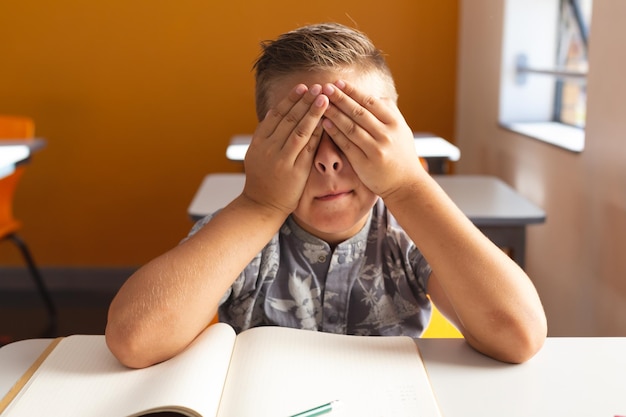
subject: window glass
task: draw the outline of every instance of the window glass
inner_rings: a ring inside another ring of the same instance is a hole
[[[588,38],[591,20],[591,12],[592,0],[562,0],[559,33],[557,64],[561,69],[578,73],[588,73],[588,58],[587,54]],[[585,127],[586,111],[586,78],[566,78],[557,80],[555,99],[555,119],[559,122],[583,128]]]

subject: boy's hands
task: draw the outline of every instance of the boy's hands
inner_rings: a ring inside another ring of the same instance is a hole
[[[276,107],[269,110],[264,119],[259,124],[253,136],[244,161],[246,176],[246,180],[243,195],[257,203],[280,211],[286,216],[293,212],[297,206],[308,178],[315,154],[323,131],[320,121],[329,105],[328,98],[321,94],[323,88],[318,84],[308,87],[300,83],[293,88],[286,98],[281,101]]]
[[[338,81],[333,84],[314,84],[308,87],[303,84],[296,85],[286,97],[267,113],[256,129],[245,158],[246,184],[242,195],[256,203],[280,211],[285,217],[296,209],[309,175],[320,139],[325,130],[345,155],[360,179],[368,189],[385,199],[408,185],[424,172],[415,150],[413,134],[396,105],[389,99],[372,96],[343,81]]]
[[[371,191],[385,199],[408,184],[424,171],[415,150],[413,134],[396,105],[390,99],[374,97],[358,90],[352,85],[343,81],[338,81],[333,84],[324,85],[323,94],[329,97],[331,103],[325,114],[325,118],[322,124],[337,146],[343,151],[359,178]]]

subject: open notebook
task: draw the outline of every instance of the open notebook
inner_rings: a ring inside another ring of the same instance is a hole
[[[174,411],[185,416],[287,417],[337,399],[342,406],[329,416],[427,416],[441,416],[417,346],[409,337],[350,336],[276,327],[260,327],[245,331],[237,336],[230,326],[220,323],[209,327],[181,354],[165,362],[140,370],[129,369],[120,364],[109,351],[102,335],[77,335],[64,338],[52,349],[23,386],[15,389],[15,398],[2,400],[7,406],[1,416],[20,417],[44,416],[53,417],[118,417],[141,416],[160,411]]]

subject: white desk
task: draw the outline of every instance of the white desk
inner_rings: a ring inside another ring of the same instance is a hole
[[[38,139],[0,139],[0,179],[12,174],[18,165],[28,160],[33,152],[37,151],[45,146],[45,140],[37,138]]]
[[[545,221],[545,212],[494,176],[454,175],[439,175],[434,177],[442,188],[473,223],[498,246],[510,249],[512,258],[523,268],[525,261],[526,227],[531,224],[541,223]],[[210,174],[205,177],[188,208],[188,213],[192,220],[197,220],[223,207],[240,194],[245,182],[245,174],[234,173]]]
[[[481,355],[470,348],[463,339],[416,339],[421,352],[436,396],[444,417],[612,417],[618,415],[626,415],[626,338],[548,338],[544,347],[534,358],[521,365],[512,365],[501,363]],[[0,398],[4,396],[16,381],[23,374],[50,342],[46,339],[35,339],[17,342],[0,348]]]
[[[461,339],[421,339],[417,341],[425,361],[427,369],[444,417],[466,416],[533,417],[590,417],[626,415],[626,338],[548,338],[544,347],[533,359],[521,365],[507,365],[490,359],[475,352]]]
[[[24,145],[0,145],[0,179],[10,175],[14,172],[15,168],[18,163],[26,160],[30,156],[30,151],[28,147]]]
[[[415,133],[414,135],[415,145],[418,156],[425,158],[428,161],[430,172],[434,174],[444,174],[446,170],[445,167],[446,161],[458,161],[460,158],[460,149],[444,139],[440,137],[433,136],[429,134]],[[229,160],[238,161],[243,161],[251,140],[251,135],[234,135],[231,139],[226,151],[226,155]]]

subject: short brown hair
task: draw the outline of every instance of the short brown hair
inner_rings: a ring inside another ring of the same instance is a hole
[[[337,23],[322,23],[302,27],[282,34],[275,40],[261,42],[262,53],[254,64],[256,84],[256,92],[255,97],[257,115],[260,121],[268,111],[267,104],[268,91],[273,81],[281,76],[301,71],[310,71],[351,67],[358,67],[366,72],[375,71],[379,73],[389,85],[392,96],[396,99],[396,92],[393,78],[381,50],[375,47],[370,39],[362,32]]]

